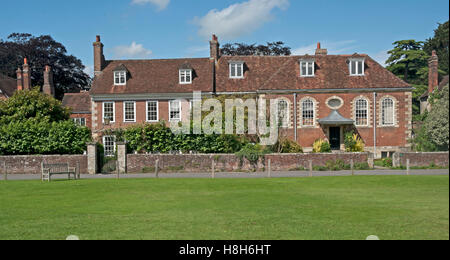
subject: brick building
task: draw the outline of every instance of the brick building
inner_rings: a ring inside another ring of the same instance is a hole
[[[105,60],[103,53],[103,46],[98,35],[94,47],[94,64],[95,76],[90,94],[93,137],[105,142],[106,150],[114,148],[114,137],[102,136],[103,129],[121,128],[140,123],[179,120],[189,115],[190,103],[175,101],[179,99],[192,99],[192,91],[201,91],[206,95],[225,94],[254,94],[268,99],[279,98],[283,113],[283,133],[303,146],[306,152],[311,150],[314,141],[319,138],[324,138],[329,140],[334,150],[342,150],[344,146],[344,134],[351,129],[356,130],[365,141],[367,150],[376,153],[377,157],[386,156],[395,151],[410,149],[407,141],[411,138],[412,104],[412,88],[365,54],[341,55],[330,55],[319,44],[314,55],[271,57],[273,56],[221,56],[218,38],[214,35],[210,43],[210,57],[160,60]]]

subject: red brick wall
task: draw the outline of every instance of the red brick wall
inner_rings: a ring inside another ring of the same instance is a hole
[[[50,164],[55,163],[69,163],[69,167],[76,167],[77,162],[79,162],[80,168],[80,173],[83,174],[87,173],[87,155],[35,155],[26,155],[24,156],[0,156],[0,172],[3,173],[3,163],[6,162],[8,174],[41,174],[41,162],[43,161]]]
[[[90,113],[88,114],[71,114],[70,118],[85,118],[86,122],[86,126],[92,129],[92,117]]]
[[[333,110],[326,105],[328,99],[335,96],[341,98],[344,102],[342,107],[338,110],[341,115],[347,118],[355,119],[353,102],[358,97],[364,97],[368,100],[369,106],[369,126],[363,127],[357,127],[356,129],[365,142],[367,148],[374,146],[374,136],[373,125],[374,121],[373,108],[373,93],[363,93],[336,93],[314,94],[299,94],[297,97],[297,134],[300,145],[306,148],[311,148],[315,140],[322,138],[328,138],[328,127],[323,127],[318,124],[317,120],[327,117]],[[377,112],[376,118],[377,130],[377,147],[386,147],[386,149],[396,150],[408,148],[408,141],[410,138],[411,116],[411,106],[410,101],[411,93],[401,92],[391,92],[387,93],[378,93],[376,102]],[[383,98],[388,96],[395,99],[396,125],[391,127],[385,127],[380,125],[380,120],[381,108],[380,103]],[[301,100],[308,97],[313,98],[316,102],[316,125],[313,127],[305,127],[301,126],[302,115],[301,110]],[[283,97],[291,102],[290,107],[290,115],[291,121],[290,126],[282,131],[283,135],[293,140],[294,138],[294,98],[292,93],[288,95],[265,95],[266,99],[277,98]],[[123,128],[135,124],[135,123],[124,123],[123,116],[123,101],[115,101],[115,123],[106,128]],[[138,124],[146,122],[146,101],[136,101],[136,122]],[[159,119],[168,122],[168,101],[159,101]],[[102,102],[97,102],[96,110],[97,118],[97,129],[102,128]],[[189,103],[183,104],[183,111],[189,110]],[[344,130],[341,136],[341,143],[343,144]]]
[[[398,158],[396,163],[395,161],[394,163],[396,167],[401,165],[406,167],[407,163],[407,159],[410,159],[410,166],[414,167],[415,166],[421,167],[424,166],[428,166],[432,164],[443,167],[449,167],[449,152],[422,153],[416,153],[410,152],[412,153],[399,153],[394,155],[394,161]]]
[[[159,167],[164,171],[169,171],[174,168],[176,171],[195,172],[207,172],[211,170],[212,160],[216,160],[216,170],[228,172],[235,171],[246,171],[254,169],[251,163],[244,159],[242,165],[240,159],[236,156],[232,154],[211,155],[207,154],[201,155],[157,155],[129,154],[127,157],[127,169],[129,173],[141,173],[144,167],[154,168],[156,160],[159,159]],[[340,159],[349,165],[352,158],[355,163],[368,162],[369,157],[368,153],[341,153],[339,154],[278,154],[266,155],[264,160],[261,160],[258,164],[258,169],[263,169],[267,167],[268,160],[271,160],[272,169],[276,171],[286,171],[296,169],[300,166],[305,168],[309,167],[309,160],[313,160],[313,166],[323,166],[329,161],[333,161]]]

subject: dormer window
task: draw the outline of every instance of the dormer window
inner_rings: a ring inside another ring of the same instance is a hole
[[[115,71],[114,74],[114,84],[117,85],[126,85],[126,71]]]
[[[349,61],[349,65],[350,75],[353,76],[364,76],[364,67],[365,67],[364,63],[364,59],[350,59]]]
[[[230,78],[233,79],[240,79],[244,78],[244,62],[230,62]]]
[[[179,72],[179,83],[182,84],[191,84],[192,82],[192,70],[190,69],[180,69]]]
[[[303,77],[314,77],[315,75],[315,64],[314,60],[300,60],[300,76]]]

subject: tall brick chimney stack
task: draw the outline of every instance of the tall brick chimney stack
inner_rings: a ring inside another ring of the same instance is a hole
[[[55,92],[53,80],[53,74],[52,70],[50,66],[46,65],[44,71],[44,80],[43,91],[44,93],[54,97],[55,96]]]
[[[210,42],[210,59],[213,60],[217,61],[220,57],[220,45],[218,39],[218,38],[215,34],[212,36],[212,40]]]
[[[26,90],[31,90],[31,71],[30,71],[28,63],[27,58],[24,58],[23,71],[23,89]]]
[[[19,67],[16,72],[17,78],[17,90],[23,90],[23,76],[21,68]]]
[[[94,48],[94,76],[100,75],[105,66],[105,59],[103,53],[103,49],[104,45],[101,43],[101,39],[99,35],[96,36],[96,40],[93,44]]]
[[[438,69],[439,59],[437,55],[435,49],[434,51],[433,49],[431,58],[429,60],[429,85],[428,92],[431,94],[434,90],[439,84],[439,78]]]
[[[328,53],[327,49],[323,49],[322,50],[321,45],[320,41],[317,45],[317,47],[315,55],[327,55]]]

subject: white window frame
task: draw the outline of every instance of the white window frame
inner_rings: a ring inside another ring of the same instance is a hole
[[[300,63],[300,76],[303,77],[315,77],[315,61],[313,60],[301,60]],[[306,66],[306,75],[303,75],[303,67],[304,63]],[[312,65],[312,74],[308,73],[309,71],[309,66]]]
[[[112,109],[113,117],[110,121],[110,123],[115,123],[115,102],[103,102],[102,105],[102,122],[105,123],[105,104],[112,104]]]
[[[114,85],[119,86],[121,86],[126,85],[127,79],[127,75],[126,71],[114,71]],[[123,76],[124,80],[124,83],[120,82]],[[119,83],[116,82],[117,77],[119,79]]]
[[[365,127],[369,126],[370,114],[370,105],[369,101],[365,98],[357,98],[354,103],[355,112],[355,125],[358,127]],[[358,109],[358,103],[362,101],[364,101],[366,105],[366,109],[365,107],[366,113],[366,124],[358,124],[358,111],[362,110],[363,109]]]
[[[179,72],[179,84],[192,84],[192,69],[180,69]],[[189,81],[186,80],[187,76],[189,76]],[[182,80],[183,78],[184,75],[184,81]]]
[[[282,124],[279,124],[281,128],[287,128],[289,127],[290,119],[290,104],[287,100],[283,99],[279,99],[277,103],[277,108],[278,119],[280,119],[280,103],[284,102],[286,105],[285,110],[286,108],[283,122],[280,123]]]
[[[146,102],[146,121],[149,122],[153,122],[151,123],[158,122],[159,122],[159,103],[160,102],[151,100]],[[149,112],[148,107],[149,109],[149,103],[156,103],[156,120],[149,120]]]
[[[229,67],[229,77],[232,79],[243,79],[244,77],[244,63],[242,62],[230,62]],[[242,75],[238,76],[238,66],[242,67],[241,68],[241,74]],[[234,64],[236,67],[234,69],[234,77],[232,74]]]
[[[114,136],[103,136],[103,140],[104,154],[105,157],[114,157],[116,152],[116,137]],[[107,153],[107,147],[106,143],[107,145],[106,139],[108,138],[112,138],[113,146],[112,152],[114,152],[111,154]]]
[[[72,120],[76,125],[81,126],[86,126],[86,118],[80,117],[76,117],[78,118],[72,118]],[[83,123],[84,121],[84,125]]]
[[[169,122],[180,122],[182,119],[182,104],[180,100],[170,100],[169,103]],[[171,114],[172,108],[172,102],[178,102],[179,106],[179,118],[172,118]]]
[[[381,124],[382,126],[393,127],[396,125],[396,100],[390,97],[386,97],[382,99],[380,103],[381,105]],[[386,123],[385,116],[385,109],[386,109],[384,105],[387,100],[391,100],[392,102],[392,123]]]
[[[123,122],[128,123],[132,123],[136,122],[136,102],[134,101],[124,101],[123,104]],[[127,103],[130,104],[132,103],[133,105],[133,119],[126,119],[126,105]]]
[[[301,112],[302,112],[300,116],[301,116],[301,126],[304,127],[315,127],[316,121],[316,101],[311,98],[306,98],[302,100],[301,101]],[[304,104],[308,101],[312,102],[312,124],[304,124],[305,119],[304,114],[305,113]]]
[[[350,59],[349,62],[349,68],[350,76],[364,76],[365,74],[365,59]],[[355,63],[355,73],[352,72],[352,63]],[[361,63],[362,63],[362,71],[359,71],[359,67],[358,64]]]

